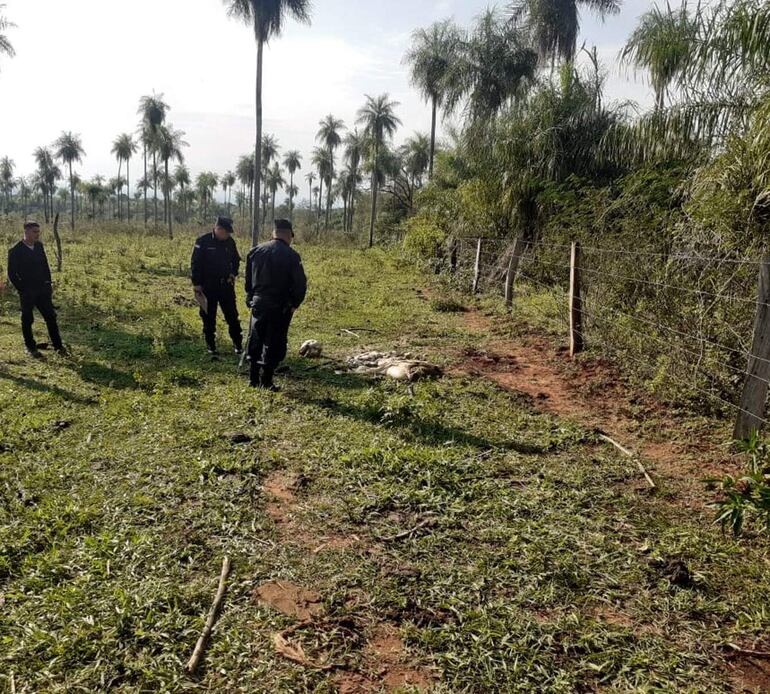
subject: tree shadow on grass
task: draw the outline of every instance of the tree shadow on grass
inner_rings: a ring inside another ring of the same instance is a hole
[[[548,447],[512,440],[502,441],[476,435],[445,424],[437,420],[411,415],[411,413],[398,413],[394,416],[389,416],[376,406],[356,405],[329,397],[316,397],[306,393],[296,392],[288,394],[305,404],[314,406],[342,417],[351,418],[388,429],[402,432],[425,445],[440,446],[450,442],[457,445],[464,445],[483,450],[490,450],[494,449],[512,451],[527,455],[539,455],[548,452]],[[361,381],[360,387],[370,387],[372,381],[350,374]],[[332,385],[341,385],[335,381]]]
[[[82,396],[57,386],[41,382],[37,380],[8,373],[4,368],[0,367],[0,379],[4,379],[31,390],[43,393],[49,393],[58,396],[65,400],[79,404],[90,405],[98,403],[95,399]]]

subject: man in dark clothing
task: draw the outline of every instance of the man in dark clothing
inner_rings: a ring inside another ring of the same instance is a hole
[[[251,307],[253,320],[249,351],[251,359],[250,382],[252,387],[260,387],[275,391],[279,389],[272,383],[275,370],[285,357],[287,352],[288,331],[294,312],[304,301],[307,289],[306,277],[299,254],[290,248],[294,235],[291,223],[287,220],[280,219],[275,221],[275,229],[272,240],[253,249],[247,257],[246,282],[247,304]]]
[[[52,282],[51,273],[44,247],[40,241],[41,229],[37,222],[30,221],[24,224],[24,238],[10,249],[8,256],[8,277],[20,295],[22,333],[27,351],[31,356],[38,358],[41,356],[32,331],[34,319],[34,309],[38,310],[45,320],[53,348],[61,354],[66,354],[60,334],[55,310],[52,300]]]
[[[200,305],[200,315],[203,322],[203,331],[209,354],[217,354],[216,341],[216,329],[217,307],[221,308],[227,323],[236,354],[240,354],[242,350],[242,331],[236,303],[235,290],[235,279],[239,272],[240,259],[235,242],[232,238],[233,228],[231,218],[219,217],[216,221],[213,231],[198,238],[195,244],[191,261],[191,278],[197,301]]]

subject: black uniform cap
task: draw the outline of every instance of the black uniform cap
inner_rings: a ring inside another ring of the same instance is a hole
[[[215,224],[215,226],[218,226],[224,229],[230,233],[234,233],[233,224],[233,220],[229,218],[225,217],[217,217]]]
[[[290,232],[294,235],[292,223],[286,219],[275,219],[275,231],[286,231]]]
[[[26,230],[34,228],[40,228],[40,224],[36,221],[32,220],[25,222],[23,227],[25,231]]]

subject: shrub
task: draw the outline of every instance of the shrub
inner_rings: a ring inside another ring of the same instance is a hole
[[[741,450],[749,454],[748,470],[746,474],[738,478],[729,475],[720,480],[709,480],[717,485],[720,497],[710,506],[718,511],[716,520],[724,529],[729,528],[736,538],[742,534],[747,519],[760,525],[766,533],[770,533],[770,464],[768,460],[768,445],[761,441],[755,431],[750,439],[739,443]]]

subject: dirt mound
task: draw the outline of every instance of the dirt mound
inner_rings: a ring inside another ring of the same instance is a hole
[[[284,581],[271,581],[258,586],[253,593],[253,599],[261,604],[268,606],[290,617],[295,617],[304,621],[322,616],[325,610],[320,596],[317,592],[305,589],[292,583]]]

